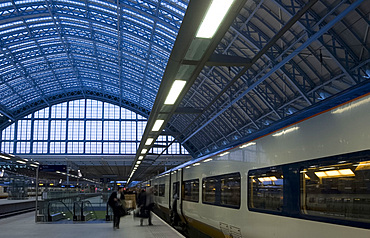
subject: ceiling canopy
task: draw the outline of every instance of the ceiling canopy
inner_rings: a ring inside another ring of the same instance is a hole
[[[104,1],[92,0],[27,0],[23,1],[9,0],[0,3],[0,109],[2,116],[2,128],[11,121],[18,119],[34,111],[63,101],[80,98],[92,98],[113,103],[130,109],[147,117],[153,104],[170,53],[187,7],[187,1],[156,0],[117,0]]]
[[[175,113],[165,130],[177,133],[176,139],[182,143],[194,158],[250,140],[362,95],[370,91],[369,81],[370,69],[369,5],[364,0],[350,1],[314,0],[310,1],[296,0],[247,0],[239,13],[218,45],[213,55],[182,99],[179,107],[194,109],[189,113]],[[188,1],[172,0],[107,0],[103,1],[91,0],[5,0],[0,5],[0,128],[4,128],[12,122],[36,110],[64,101],[80,98],[91,98],[109,102],[129,109],[148,117],[153,105],[169,58],[188,5]],[[229,55],[246,60],[242,62],[230,61]]]

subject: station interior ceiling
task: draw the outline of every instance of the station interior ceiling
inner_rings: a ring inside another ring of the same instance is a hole
[[[33,112],[63,102],[79,99],[92,99],[111,103],[130,110],[148,119],[148,127],[143,135],[150,136],[150,130],[156,119],[161,118],[166,122],[162,129],[187,149],[188,155],[146,154],[139,168],[133,173],[134,166],[145,145],[143,140],[136,155],[38,154],[14,154],[20,157],[51,165],[67,164],[74,171],[81,170],[84,176],[89,179],[110,178],[121,180],[131,179],[142,181],[187,161],[221,151],[255,139],[370,92],[370,17],[370,7],[367,1],[359,0],[342,1],[324,0],[234,0],[229,11],[214,35],[208,38],[197,36],[197,31],[212,0],[195,1],[149,0],[69,0],[35,0],[25,1],[5,0],[0,3],[0,131]],[[176,103],[171,107],[161,105],[175,77],[187,82]]]

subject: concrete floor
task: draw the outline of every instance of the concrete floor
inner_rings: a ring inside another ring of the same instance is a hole
[[[23,214],[1,219],[0,220],[0,237],[9,238],[17,237],[22,238],[34,237],[39,238],[92,238],[96,237],[129,238],[173,238],[184,237],[170,226],[153,214],[153,226],[147,226],[147,220],[144,221],[144,226],[140,226],[140,222],[137,218],[135,221],[131,215],[126,216],[121,219],[120,229],[114,230],[112,222],[108,222],[70,223],[35,223],[35,213],[33,212]]]

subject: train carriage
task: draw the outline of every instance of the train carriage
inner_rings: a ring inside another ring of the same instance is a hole
[[[370,236],[370,95],[361,98],[319,114],[257,139],[208,157],[198,159],[161,174],[151,181],[157,191],[155,198],[160,215],[171,223],[178,223],[192,237],[277,237],[299,237],[303,238],[320,237],[347,237],[355,234],[357,237],[366,238]],[[180,198],[174,203],[176,195]]]

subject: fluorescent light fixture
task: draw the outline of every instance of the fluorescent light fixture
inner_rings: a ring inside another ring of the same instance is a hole
[[[291,132],[299,129],[299,127],[291,127],[293,128],[289,128],[281,131],[272,135],[272,136],[276,136],[274,137],[284,135]]]
[[[152,127],[152,131],[159,131],[162,126],[164,122],[165,121],[161,119],[157,119],[154,124],[153,129]]]
[[[352,171],[351,169],[344,169],[337,171],[342,175],[347,175],[354,176],[355,175]]]
[[[172,85],[167,97],[164,103],[164,104],[169,105],[173,105],[176,101],[181,92],[184,87],[186,83],[186,81],[182,80],[175,80]]]
[[[196,37],[201,38],[212,38],[214,35],[225,16],[228,11],[234,0],[213,0],[200,26],[196,35]]]
[[[148,138],[145,143],[145,145],[151,145],[153,141],[153,138]]]
[[[315,175],[319,177],[325,177],[326,175],[326,173],[324,172],[315,172]]]
[[[316,176],[321,177],[334,177],[351,176],[355,176],[351,169],[343,169],[339,170],[331,170],[323,172],[315,172]]]
[[[278,179],[274,176],[272,176],[268,178],[272,179],[270,180],[273,181],[277,181]]]
[[[210,158],[203,161],[204,162],[208,162],[213,160],[214,159]]]
[[[192,168],[190,166],[186,166],[188,167],[184,167],[187,169]]]
[[[193,164],[193,166],[197,166],[201,164],[200,163],[197,163]]]
[[[329,170],[331,171],[327,171],[325,172],[327,176],[336,176],[340,175],[340,174],[338,170]]]
[[[256,142],[250,142],[248,143],[243,145],[238,148],[243,148],[251,146],[256,144]]]
[[[16,161],[17,163],[26,164],[26,162],[22,160],[18,160]]]
[[[0,158],[7,160],[10,160],[11,158],[1,155],[0,154]]]
[[[38,165],[34,164],[30,164],[30,166],[34,167],[38,167]]]
[[[142,161],[138,161],[135,163],[139,165],[141,162]]]
[[[138,160],[142,160],[143,158],[143,156],[139,156],[138,159]]]
[[[136,168],[140,165],[136,164],[135,167]]]
[[[225,152],[221,154],[218,156],[223,156],[229,154],[231,152]]]
[[[145,154],[147,151],[147,149],[142,149],[141,154]]]

